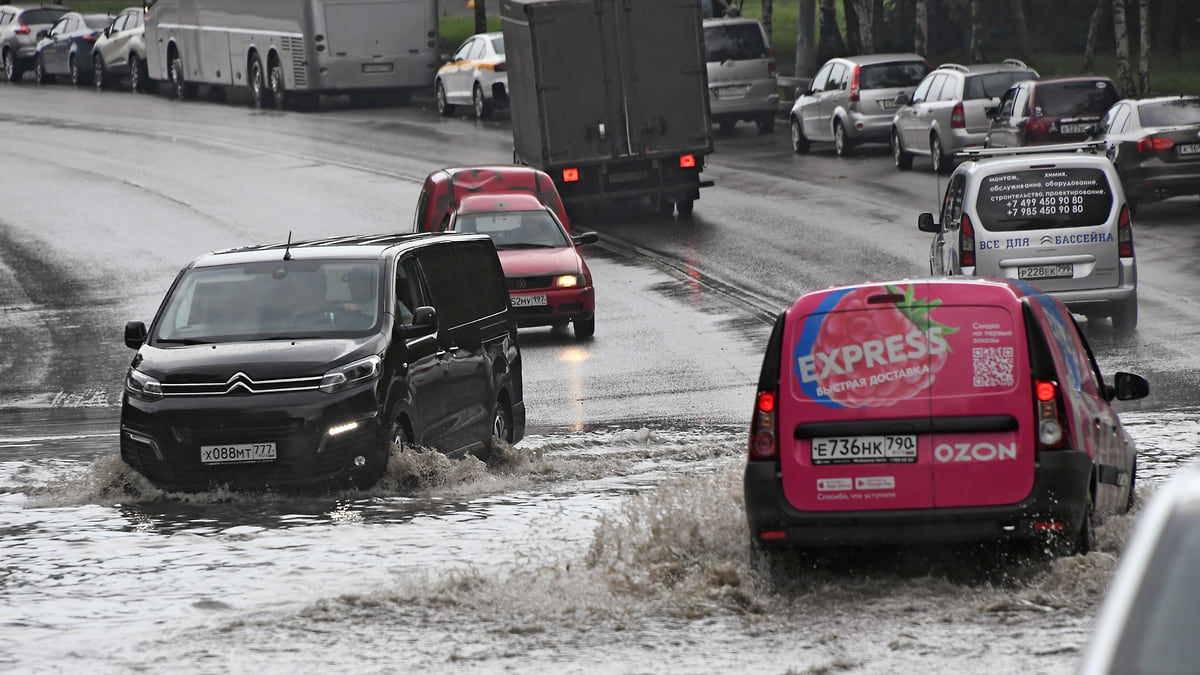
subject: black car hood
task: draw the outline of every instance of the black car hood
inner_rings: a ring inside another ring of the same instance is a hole
[[[380,336],[356,339],[306,339],[219,343],[168,347],[164,348],[143,345],[133,363],[138,370],[163,382],[224,381],[239,371],[254,380],[320,376],[332,368],[380,352],[383,340]]]

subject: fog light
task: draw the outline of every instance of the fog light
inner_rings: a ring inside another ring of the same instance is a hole
[[[365,465],[367,461],[366,458],[360,455],[354,458],[354,465],[357,467],[361,467]]]

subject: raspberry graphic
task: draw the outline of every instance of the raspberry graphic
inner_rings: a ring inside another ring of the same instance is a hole
[[[915,288],[910,284],[903,292],[893,285],[862,287],[842,297],[830,312],[824,316],[812,348],[818,392],[833,401],[847,407],[887,406],[915,396],[928,388],[936,375],[946,364],[950,349],[944,337],[959,330],[939,323],[930,317],[930,312],[942,303],[940,299],[928,300],[915,298]],[[885,304],[868,304],[868,298],[885,293],[902,297],[898,301]]]

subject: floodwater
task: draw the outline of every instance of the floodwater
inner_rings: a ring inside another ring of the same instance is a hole
[[[53,416],[0,443],[0,671],[24,673],[295,672],[621,672],[890,673],[899,672],[1060,673],[1072,671],[1135,515],[1110,518],[1098,526],[1100,552],[1055,560],[1018,556],[997,560],[986,551],[877,550],[827,558],[768,574],[751,562],[740,492],[745,428],[602,428],[531,436],[487,465],[473,458],[456,461],[435,453],[394,454],[387,478],[372,490],[319,497],[210,493],[195,495],[163,494],[121,464],[107,410],[83,424],[56,424]],[[1140,444],[1138,503],[1194,454],[1200,417],[1196,410],[1126,412],[1121,418]]]

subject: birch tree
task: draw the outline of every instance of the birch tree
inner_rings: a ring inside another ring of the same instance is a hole
[[[915,0],[914,11],[915,19],[914,42],[913,48],[914,52],[923,56],[927,55],[928,51],[928,0]]]
[[[982,0],[970,0],[970,20],[971,24],[970,39],[968,58],[968,63],[982,63],[985,59],[982,46],[983,31]]]
[[[773,35],[772,28],[773,0],[761,0],[761,22],[770,41]]]
[[[1095,54],[1096,42],[1098,40],[1100,27],[1103,21],[1104,13],[1107,6],[1110,0],[1097,0],[1096,5],[1091,15],[1084,52],[1084,60],[1081,72],[1089,74],[1093,72]]]
[[[807,78],[812,76],[816,70],[814,37],[817,32],[814,25],[816,17],[816,0],[798,0],[798,14],[795,68],[794,75],[799,78]]]
[[[1113,19],[1116,42],[1116,53],[1119,93],[1123,96],[1135,96],[1135,83],[1131,72],[1129,58],[1129,38],[1126,13],[1126,0],[1112,0]]]
[[[1018,58],[1027,63],[1032,60],[1032,42],[1024,8],[1024,0],[1011,0],[1013,18],[1013,22],[1015,26],[1017,43],[1016,48]]]
[[[1139,46],[1138,83],[1138,96],[1146,96],[1149,92],[1151,32],[1150,0],[1139,0],[1139,21],[1140,27]]]
[[[874,14],[875,4],[874,0],[853,0],[854,8],[857,18],[859,37],[859,53],[866,54],[874,53]]]

